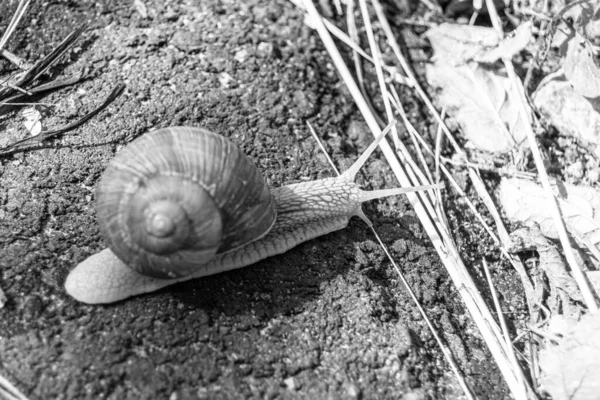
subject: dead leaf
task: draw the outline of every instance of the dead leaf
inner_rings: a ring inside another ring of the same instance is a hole
[[[571,136],[592,143],[598,148],[600,131],[600,99],[587,99],[573,89],[560,70],[544,78],[532,96],[534,104],[547,119],[565,136]],[[595,151],[600,153],[600,148]]]
[[[598,20],[593,20],[589,22],[589,23],[585,25],[584,30],[585,37],[591,40],[597,39],[600,35],[600,20],[596,19]]]
[[[562,327],[564,334],[557,344],[550,340],[546,340],[546,348],[541,351],[539,361],[542,372],[541,383],[544,389],[555,399],[588,400],[597,399],[600,392],[600,349],[600,313],[584,315],[575,325],[566,324]]]
[[[531,41],[533,37],[532,31],[533,25],[532,21],[529,21],[522,24],[510,35],[506,37],[494,48],[475,56],[474,60],[478,62],[487,63],[493,63],[500,59],[504,58],[510,60],[515,55],[522,51]]]
[[[427,65],[426,69],[427,79],[432,86],[441,88],[441,93],[438,100],[441,107],[446,108],[451,116],[457,121],[466,137],[479,149],[494,152],[505,152],[524,141],[526,134],[526,126],[529,122],[523,120],[517,106],[517,98],[513,93],[509,79],[491,70],[486,69],[474,63],[457,67],[439,62],[434,64]]]
[[[472,60],[479,54],[495,47],[500,43],[499,37],[493,28],[446,23],[443,23],[427,31],[426,35],[429,40],[434,51],[433,61],[457,66],[465,64]]]
[[[600,22],[600,3],[589,1],[587,2],[582,2],[573,6],[563,15],[563,19],[571,19],[573,22],[573,26],[577,32],[587,39],[592,40],[597,36],[598,22]]]
[[[551,201],[546,198],[545,192],[541,185],[524,179],[510,178],[503,178],[499,186],[499,201],[510,221],[523,223],[530,220],[536,222],[545,236],[557,240],[558,236],[550,210]],[[588,238],[592,243],[600,243],[600,193],[592,187],[578,186],[560,183],[555,186],[554,192],[557,197],[560,210],[567,227],[570,232],[579,236]]]
[[[504,58],[510,59],[525,48],[531,42],[533,22],[527,22],[522,24],[508,36],[501,40],[493,28],[477,26],[445,23],[431,29],[426,34],[434,51],[433,61],[448,63],[454,66],[463,65],[471,61],[475,61],[483,63],[493,63],[499,59]]]
[[[536,250],[539,256],[539,267],[543,272],[547,279],[552,293],[557,289],[564,291],[572,300],[583,302],[583,298],[577,284],[568,271],[563,259],[555,245],[544,236],[535,222],[527,224],[527,227],[522,228],[515,231],[510,234],[511,246],[506,250],[512,253]],[[534,299],[539,301],[542,299]]]
[[[568,43],[568,47],[566,56],[563,67],[565,75],[576,91],[582,95],[589,98],[594,98],[600,96],[600,67],[597,62],[592,50],[591,45],[587,40],[578,34],[576,34]]]

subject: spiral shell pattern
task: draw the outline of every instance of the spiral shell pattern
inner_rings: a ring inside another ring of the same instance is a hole
[[[108,166],[99,184],[97,194],[97,213],[101,232],[115,254],[127,265],[145,275],[161,278],[183,277],[195,272],[215,255],[238,247],[264,236],[274,223],[276,216],[274,200],[260,172],[249,158],[233,143],[221,136],[201,128],[171,127],[145,134],[121,150]]]

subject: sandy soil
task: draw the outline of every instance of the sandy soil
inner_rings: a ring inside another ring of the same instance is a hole
[[[66,275],[79,262],[103,248],[94,213],[95,185],[108,161],[125,143],[149,130],[174,125],[200,126],[225,135],[239,145],[256,163],[272,186],[334,175],[305,126],[307,119],[315,127],[340,170],[348,167],[372,139],[315,33],[303,24],[303,17],[290,2],[254,0],[164,2],[144,0],[150,17],[142,18],[131,1],[93,2],[36,2],[10,43],[9,49],[32,62],[47,53],[79,24],[89,24],[87,33],[51,73],[66,76],[87,67],[89,79],[38,100],[56,105],[44,111],[44,125],[52,129],[74,121],[98,105],[116,84],[124,83],[127,89],[111,106],[81,128],[49,143],[48,148],[0,159],[0,286],[10,300],[0,312],[0,372],[32,399],[93,399],[299,398],[314,399],[461,398],[461,391],[427,328],[366,225],[356,218],[345,230],[327,235],[244,269],[185,283],[110,306],[88,306],[77,303],[62,288]],[[486,398],[506,398],[507,391],[434,250],[404,197],[369,203],[365,209],[456,358],[474,391]],[[473,222],[457,208],[448,211],[467,265],[490,251]],[[358,179],[367,189],[396,185],[384,162],[375,154]],[[19,109],[0,117],[0,147],[27,136]],[[404,94],[409,114],[423,132],[436,129],[406,89]],[[521,298],[511,270],[499,263],[493,273],[506,276],[498,288],[505,298]],[[408,28],[403,31],[416,64],[426,60],[427,44]],[[4,30],[17,2],[0,0],[0,31]],[[0,60],[0,74],[13,73],[15,68]],[[516,300],[511,312],[518,316],[523,307]]]

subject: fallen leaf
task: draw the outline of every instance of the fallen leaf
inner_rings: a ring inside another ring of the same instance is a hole
[[[443,23],[427,31],[426,35],[430,42],[434,53],[433,61],[438,62],[442,62],[453,65],[463,65],[474,59],[478,54],[496,47],[500,42],[498,35],[493,28],[446,23]]]
[[[576,326],[579,321],[579,318],[568,318],[563,315],[557,314],[550,317],[546,330],[547,333],[554,336],[558,336],[562,337],[566,335]]]
[[[441,93],[438,100],[440,107],[446,108],[451,116],[457,121],[466,137],[479,149],[492,152],[505,152],[524,141],[526,137],[526,126],[529,122],[522,119],[517,102],[517,98],[514,94],[509,79],[492,70],[487,69],[475,63],[454,67],[445,63],[438,62],[426,66],[427,79],[432,86],[441,88]]]
[[[540,352],[539,363],[542,371],[541,382],[544,389],[555,399],[586,400],[598,399],[598,393],[600,393],[600,381],[598,377],[600,373],[600,313],[584,315],[577,324],[563,324],[562,328],[564,332],[563,336],[556,344],[551,340],[546,340],[546,348]]]
[[[576,34],[568,43],[568,47],[563,67],[565,75],[576,91],[582,95],[589,98],[594,98],[600,96],[600,68],[593,53],[590,43],[578,34]]]
[[[587,39],[592,40],[597,36],[598,23],[600,19],[600,3],[589,1],[587,2],[582,2],[571,7],[563,16],[563,20],[568,19],[572,19],[575,30]]]
[[[514,222],[534,221],[539,225],[542,232],[546,237],[557,239],[558,235],[551,213],[551,200],[548,200],[542,186],[528,180],[515,178],[503,178],[499,186],[498,193],[499,201],[508,219]],[[592,243],[600,243],[600,193],[592,187],[578,186],[559,183],[554,186],[554,193],[557,198],[562,217],[566,224],[567,228],[570,232],[579,236],[588,238]]]
[[[585,37],[586,37],[591,40],[593,40],[599,37],[600,37],[600,19],[590,21],[588,24],[585,25],[584,30]]]
[[[526,251],[537,251],[539,258],[539,267],[543,272],[547,279],[550,286],[551,292],[557,289],[564,291],[572,300],[583,302],[583,298],[577,284],[568,271],[562,257],[554,244],[547,239],[542,233],[539,227],[534,223],[529,223],[527,227],[521,228],[514,231],[510,234],[511,246],[506,250],[511,253],[516,253]],[[535,299],[539,302],[542,299]]]
[[[475,56],[474,60],[478,62],[489,63],[493,63],[500,59],[512,59],[512,57],[522,51],[531,41],[533,37],[532,31],[533,25],[532,21],[527,21],[514,30],[511,35],[506,37],[494,48]]]
[[[533,22],[527,22],[522,24],[501,41],[496,31],[492,28],[478,26],[444,23],[429,30],[426,34],[434,51],[433,61],[448,63],[454,66],[463,65],[471,61],[486,63],[493,63],[499,59],[504,58],[510,59],[525,48],[531,42]]]
[[[562,135],[569,136],[591,143],[598,147],[600,137],[600,99],[587,99],[573,89],[560,70],[543,79],[532,96],[534,104],[539,110]],[[598,154],[600,149],[596,149]]]

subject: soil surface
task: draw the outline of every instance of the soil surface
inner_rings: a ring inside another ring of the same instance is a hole
[[[462,392],[427,327],[365,223],[353,218],[347,228],[305,243],[285,253],[243,269],[183,283],[109,306],[87,306],[68,297],[63,286],[67,273],[81,261],[104,248],[94,215],[95,186],[108,162],[123,145],[147,131],[168,126],[183,125],[203,127],[228,137],[252,158],[272,187],[334,175],[305,124],[310,121],[341,171],[346,169],[373,139],[315,32],[303,24],[303,14],[288,1],[144,1],[148,17],[131,1],[33,2],[7,49],[30,61],[38,60],[78,26],[89,26],[81,39],[50,72],[52,77],[73,75],[86,68],[87,80],[36,100],[53,105],[42,109],[44,128],[54,129],[75,121],[98,105],[118,83],[127,88],[107,109],[80,128],[48,143],[45,149],[21,153],[0,159],[0,285],[9,300],[0,311],[0,373],[32,399],[228,399],[232,398],[391,399],[462,398]],[[453,353],[474,392],[484,398],[507,398],[507,389],[427,237],[406,200],[400,197],[368,203],[363,207]],[[452,208],[448,214],[467,265],[489,252],[471,218]],[[375,153],[357,179],[367,189],[396,186],[385,162]],[[28,136],[20,108],[0,117],[0,147]],[[436,130],[407,88],[403,93],[408,115],[423,133]],[[395,29],[404,36],[415,64],[427,60],[427,44],[411,28]],[[519,298],[520,289],[510,268],[497,262],[494,273],[506,276],[498,288],[505,298]],[[6,28],[18,2],[0,0],[0,33]],[[0,75],[17,72],[14,66],[0,60]],[[389,6],[389,13],[408,12]],[[517,314],[524,310],[516,306],[508,311]],[[335,17],[332,7],[321,11]]]

